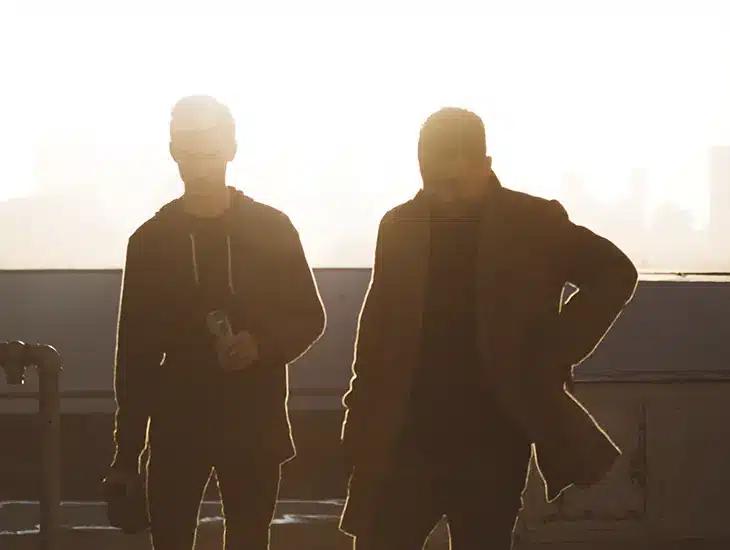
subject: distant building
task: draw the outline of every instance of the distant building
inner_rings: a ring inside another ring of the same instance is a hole
[[[709,149],[709,171],[710,193],[710,227],[713,237],[723,235],[727,238],[730,234],[727,230],[730,225],[730,183],[730,146],[716,146]]]
[[[716,146],[709,149],[710,217],[708,232],[708,239],[712,247],[712,264],[718,266],[718,270],[727,271],[730,261],[730,146]]]

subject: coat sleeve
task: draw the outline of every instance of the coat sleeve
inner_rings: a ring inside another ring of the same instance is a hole
[[[343,397],[343,403],[346,409],[345,418],[343,424],[343,439],[346,426],[350,424],[355,424],[354,417],[360,414],[361,404],[373,383],[374,373],[372,367],[373,362],[377,361],[379,350],[382,345],[382,329],[385,325],[386,311],[386,298],[384,289],[383,270],[384,235],[386,230],[386,221],[384,217],[379,226],[370,284],[367,291],[359,317],[354,350],[354,357],[350,387]]]
[[[141,234],[137,233],[129,239],[124,270],[118,320],[114,377],[114,387],[117,406],[114,437],[116,449],[113,465],[136,471],[139,466],[139,457],[145,445],[154,384],[162,354],[156,345],[155,333],[148,308],[151,301],[151,284]]]
[[[586,228],[571,222],[566,211],[558,201],[551,201],[548,230],[554,239],[554,248],[563,279],[579,289],[561,309],[555,342],[557,347],[556,351],[567,364],[577,365],[590,355],[602,340],[622,311],[632,298],[636,289],[638,278],[637,270],[631,261],[616,245]]]

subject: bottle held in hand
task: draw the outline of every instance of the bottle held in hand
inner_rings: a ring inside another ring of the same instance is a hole
[[[121,475],[113,473],[103,480],[103,490],[107,508],[107,516],[110,526],[119,529],[126,534],[135,534],[148,531],[150,525],[144,481],[141,475]]]

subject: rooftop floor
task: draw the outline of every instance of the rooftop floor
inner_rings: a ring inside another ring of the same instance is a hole
[[[278,506],[273,524],[271,550],[343,550],[352,548],[352,539],[337,530],[337,523],[343,502],[339,500],[308,501],[282,500]],[[103,503],[96,502],[65,502],[62,507],[62,522],[65,526],[55,550],[149,550],[150,546],[147,535],[125,535],[107,526]],[[35,550],[38,546],[38,504],[33,502],[10,501],[0,503],[0,546],[5,550]],[[624,541],[606,542],[586,541],[526,543],[518,543],[516,550],[716,550],[730,548],[729,541],[685,540],[681,541],[646,541],[628,544]],[[217,550],[221,548],[222,526],[219,503],[206,501],[201,508],[196,550]],[[441,524],[433,533],[425,550],[448,550],[447,529]]]

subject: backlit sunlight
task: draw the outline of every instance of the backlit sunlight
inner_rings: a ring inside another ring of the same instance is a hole
[[[420,124],[430,112],[447,105],[470,107],[484,118],[495,169],[506,186],[564,201],[573,218],[617,241],[644,270],[730,271],[730,74],[730,34],[721,16],[551,17],[525,14],[520,16],[420,17],[110,17],[10,16],[0,19],[0,48],[5,52],[0,100],[0,148],[4,162],[0,186],[0,269],[121,267],[128,234],[183,188],[167,152],[169,109],[178,98],[189,93],[208,93],[227,103],[237,118],[239,153],[230,173],[230,184],[287,212],[298,227],[313,266],[369,267],[378,221],[386,210],[413,195],[420,185],[415,148]]]

